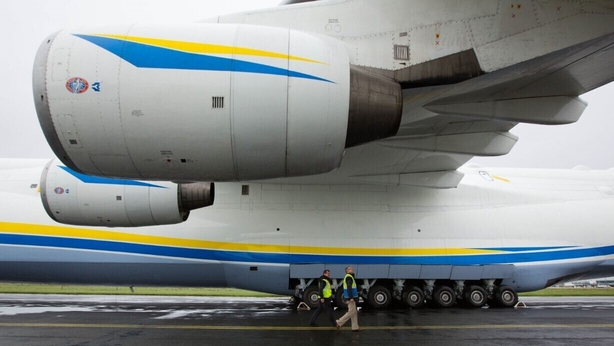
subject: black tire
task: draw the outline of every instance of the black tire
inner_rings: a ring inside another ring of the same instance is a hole
[[[379,309],[383,309],[389,306],[391,302],[392,296],[389,289],[383,286],[377,285],[369,288],[368,300],[369,304],[372,308]]]
[[[474,308],[480,308],[487,304],[488,298],[487,294],[485,289],[479,286],[471,286],[465,290],[464,301],[467,307]]]
[[[320,298],[318,296],[318,287],[314,285],[311,285],[306,288],[303,293],[302,297],[304,302],[312,309],[314,309],[318,307],[319,302]]]
[[[508,286],[501,286],[496,289],[495,299],[498,305],[504,307],[514,307],[518,302],[518,296],[516,292],[512,287]]]
[[[419,308],[423,306],[425,302],[425,298],[424,293],[419,287],[415,286],[409,286],[404,289],[402,296],[402,300],[405,305],[411,308]]]
[[[451,307],[455,304],[456,300],[456,296],[452,288],[445,286],[440,286],[436,288],[433,294],[433,300],[436,304],[438,306],[443,308],[447,308]]]
[[[338,308],[342,308],[347,309],[348,303],[348,302],[343,296],[343,289],[342,287],[338,287],[336,291],[334,297],[334,303]]]

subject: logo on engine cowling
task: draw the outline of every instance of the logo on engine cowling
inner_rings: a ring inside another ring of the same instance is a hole
[[[55,193],[58,194],[62,194],[64,193],[64,189],[61,187],[56,187],[54,190]]]
[[[79,94],[83,93],[88,90],[89,84],[85,79],[78,77],[74,77],[69,79],[66,83],[66,87],[68,91],[75,94]]]

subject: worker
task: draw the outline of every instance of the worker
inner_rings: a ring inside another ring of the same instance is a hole
[[[334,317],[331,302],[332,292],[330,274],[330,270],[325,269],[322,276],[318,279],[318,286],[319,290],[318,292],[319,302],[318,307],[312,316],[308,324],[313,327],[317,327],[316,321],[321,312],[325,311],[331,324],[339,330],[341,328],[338,327]]]
[[[337,322],[337,329],[339,330],[342,325],[349,319],[351,319],[351,328],[353,332],[362,332],[358,324],[357,308],[356,306],[358,299],[358,294],[356,282],[353,269],[351,266],[345,268],[346,275],[343,280],[343,294],[348,303],[348,312],[341,317]]]

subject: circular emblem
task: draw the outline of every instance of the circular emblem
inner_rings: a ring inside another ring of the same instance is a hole
[[[62,194],[64,193],[64,189],[61,187],[56,187],[54,190],[55,193],[58,194]]]
[[[79,94],[84,92],[88,90],[89,85],[88,83],[85,79],[78,77],[74,77],[69,79],[66,83],[66,89],[72,93]]]

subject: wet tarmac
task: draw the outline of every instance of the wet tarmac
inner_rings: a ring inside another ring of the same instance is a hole
[[[142,346],[165,345],[301,345],[305,344],[324,345],[368,344],[373,345],[387,343],[420,345],[614,345],[614,297],[580,298],[520,298],[528,307],[516,309],[485,308],[481,309],[395,309],[382,311],[361,309],[359,313],[360,333],[351,332],[348,324],[339,332],[327,326],[324,314],[318,321],[323,327],[309,327],[308,322],[313,311],[300,311],[285,298],[206,298],[182,297],[101,296],[18,295],[0,295],[0,346],[95,345],[129,345]],[[337,310],[333,313],[338,319],[345,311]]]

